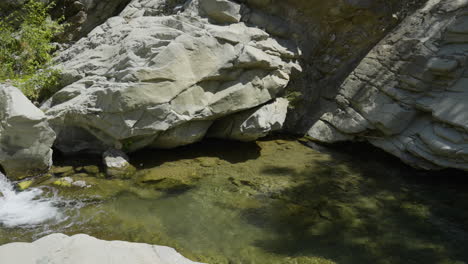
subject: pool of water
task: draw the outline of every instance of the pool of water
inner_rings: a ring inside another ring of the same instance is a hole
[[[216,264],[326,264],[330,263],[355,264],[419,264],[423,263],[468,264],[468,175],[455,171],[443,171],[430,174],[413,170],[371,148],[351,146],[348,153],[338,154],[334,152],[320,153],[293,139],[270,139],[252,143],[243,143],[220,141],[208,141],[188,147],[165,151],[145,151],[134,154],[131,161],[139,170],[132,180],[103,179],[76,173],[72,178],[85,181],[93,187],[88,188],[68,187],[53,187],[46,190],[58,192],[64,202],[54,204],[69,218],[61,221],[50,221],[38,226],[0,227],[0,244],[16,241],[30,241],[51,232],[62,232],[67,234],[86,233],[102,239],[134,241],[171,246],[193,260]],[[94,161],[75,158],[63,160],[61,165],[81,166]],[[42,184],[54,186],[52,179]]]

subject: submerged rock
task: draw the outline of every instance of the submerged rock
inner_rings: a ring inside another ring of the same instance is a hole
[[[29,176],[47,171],[52,164],[52,145],[55,139],[55,134],[48,124],[45,114],[31,103],[18,89],[12,86],[4,84],[0,84],[0,165],[5,171],[8,177],[13,178],[25,178]]]
[[[170,148],[195,142],[203,138],[212,121],[260,106],[274,99],[283,92],[289,81],[293,69],[300,70],[297,60],[300,53],[293,43],[277,40],[264,31],[235,20],[223,20],[223,25],[213,24],[201,16],[218,17],[218,13],[240,18],[241,14],[237,3],[225,0],[215,0],[213,6],[206,1],[192,1],[187,4],[185,11],[169,16],[153,16],[150,11],[159,6],[161,1],[148,1],[141,7],[149,12],[136,12],[131,3],[119,16],[112,18],[66,50],[57,58],[66,86],[42,106],[58,134],[56,147],[64,152],[93,151],[102,152],[111,147],[129,152],[148,147]],[[219,19],[212,22],[219,24]]]
[[[50,169],[50,173],[52,173],[57,176],[61,177],[65,177],[70,176],[74,174],[75,174],[75,168],[72,166],[64,166],[60,167],[54,166]]]
[[[42,238],[32,243],[13,243],[0,246],[0,256],[3,263],[26,264],[37,263],[98,264],[190,264],[197,263],[188,260],[171,248],[140,243],[135,243],[120,241],[109,241],[99,240],[93,237],[83,234],[75,235],[70,237],[62,234],[53,234]]]
[[[54,185],[62,187],[72,187],[73,179],[70,177],[63,177],[65,178],[61,178],[53,182]]]
[[[164,165],[154,168],[142,170],[138,172],[135,176],[136,181],[138,185],[145,188],[149,187],[153,189],[170,193],[173,192],[182,192],[193,188],[202,176],[200,175],[198,166],[191,164],[185,164],[182,166],[175,166],[168,164],[169,165]]]
[[[25,180],[27,181],[23,181],[19,183],[18,184],[18,188],[21,190],[25,190],[32,186],[33,182],[32,180]]]

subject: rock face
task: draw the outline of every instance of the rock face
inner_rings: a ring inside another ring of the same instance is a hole
[[[425,0],[391,0],[381,1],[359,0],[283,0],[279,1],[269,0],[240,0],[236,2],[244,3],[248,7],[242,9],[243,14],[242,19],[245,23],[254,25],[274,36],[292,40],[302,51],[301,60],[302,74],[293,74],[287,88],[288,93],[293,92],[300,93],[292,103],[295,111],[289,111],[285,130],[295,134],[304,134],[326,109],[329,103],[336,95],[338,87],[364,56],[384,37],[408,15],[418,8]]]
[[[135,9],[136,1],[123,11],[121,16],[113,17],[61,54],[58,58],[66,86],[42,106],[58,135],[56,147],[63,151],[102,151],[111,147],[128,152],[151,146],[173,147],[194,142],[203,138],[212,121],[268,103],[283,93],[293,70],[300,70],[297,59],[301,53],[293,43],[276,39],[266,32],[255,27],[250,27],[239,21],[242,16],[240,5],[226,0],[195,0],[187,3],[179,14],[168,16],[153,16],[152,10],[157,10],[162,1],[145,1],[143,8],[149,12]],[[103,144],[86,144],[92,139]],[[188,138],[184,134],[188,126],[190,131]],[[200,17],[206,13],[209,19]]]
[[[0,165],[5,171],[8,177],[13,178],[24,178],[36,173],[45,172],[52,164],[52,152],[51,147],[55,139],[55,133],[49,126],[45,114],[31,103],[18,89],[10,85],[0,84]]]
[[[278,98],[275,102],[247,111],[238,114],[232,115],[217,121],[215,123],[210,129],[209,136],[217,138],[238,140],[241,141],[253,141],[265,136],[272,132],[281,130],[286,119],[289,102],[283,98]]]
[[[51,11],[54,17],[64,17],[67,23],[67,27],[62,37],[63,42],[64,41],[76,40],[83,37],[95,27],[105,22],[108,18],[118,14],[131,0],[57,0],[55,8]]]
[[[62,234],[51,234],[32,243],[13,243],[0,246],[0,257],[5,264],[59,263],[68,264],[126,264],[130,263],[135,264],[197,264],[185,258],[173,249],[168,247],[120,241],[104,241],[82,234],[69,237]]]
[[[402,22],[400,26],[379,43],[362,61],[341,86],[335,101],[334,109],[322,115],[319,122],[315,123],[307,134],[315,140],[329,143],[348,140],[366,141],[400,158],[405,162],[418,168],[431,169],[451,167],[468,170],[468,43],[468,1],[441,1],[431,0],[422,8]]]

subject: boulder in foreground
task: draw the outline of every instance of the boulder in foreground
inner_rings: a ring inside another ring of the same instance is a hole
[[[77,264],[184,264],[195,264],[198,262],[193,262],[185,258],[173,249],[168,247],[145,244],[120,241],[109,241],[99,240],[93,237],[83,234],[75,235],[70,237],[63,234],[51,234],[32,243],[12,243],[0,246],[0,257],[2,264],[21,264],[44,263]]]

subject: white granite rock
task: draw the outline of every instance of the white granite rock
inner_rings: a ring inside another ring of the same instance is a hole
[[[102,155],[104,166],[105,164],[107,175],[111,177],[125,178],[129,178],[134,174],[136,170],[129,162],[129,158],[123,151],[115,149],[110,149],[106,151]]]
[[[251,110],[232,115],[217,121],[213,125],[210,129],[209,136],[217,138],[230,139],[242,141],[252,141],[265,136],[272,132],[281,130],[285,121],[288,110],[289,103],[287,99],[282,98],[278,98],[273,102]]]
[[[173,130],[187,123],[202,124],[262,105],[276,98],[287,86],[293,68],[300,70],[297,60],[300,52],[293,44],[282,41],[278,41],[262,30],[239,23],[215,25],[199,15],[197,10],[188,8],[178,15],[164,16],[154,16],[139,12],[133,8],[140,4],[143,9],[152,10],[151,3],[157,6],[161,1],[135,1],[117,17],[112,18],[66,50],[57,58],[66,86],[42,106],[58,135],[56,147],[64,152],[82,150],[103,151],[108,148],[122,149],[126,152],[152,146],[170,147],[191,143],[202,138],[202,129],[190,140],[181,139],[178,143]],[[225,6],[238,5],[226,0],[215,0]],[[85,144],[91,141],[97,141],[103,144]],[[189,4],[198,4],[197,0]],[[164,138],[171,142],[164,143]]]
[[[99,240],[93,237],[83,234],[75,235],[70,237],[62,234],[53,234],[42,238],[32,243],[12,243],[0,246],[0,258],[2,264],[130,264],[198,264],[185,258],[173,249],[168,247],[151,245],[140,243],[133,243],[121,241],[109,241]]]
[[[0,84],[0,165],[5,171],[9,178],[25,178],[29,176],[47,171],[52,164],[52,150],[51,148],[56,136],[54,132],[48,124],[45,114],[35,106],[24,96],[20,90],[10,85],[4,84]]]

